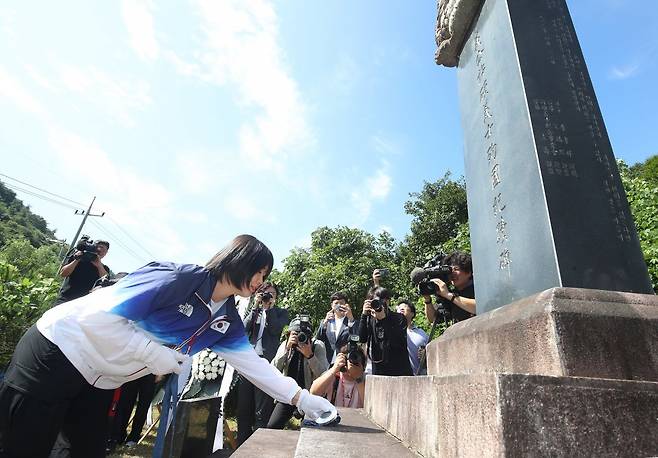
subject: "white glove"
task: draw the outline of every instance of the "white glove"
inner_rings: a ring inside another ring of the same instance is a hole
[[[189,356],[151,341],[147,345],[146,349],[148,353],[145,359],[145,363],[154,375],[164,375],[172,373],[179,374],[181,373],[182,365],[189,357]]]
[[[336,410],[335,406],[331,404],[328,400],[322,397],[310,394],[305,388],[300,393],[296,405],[297,409],[309,419],[315,421],[325,412],[331,412]]]

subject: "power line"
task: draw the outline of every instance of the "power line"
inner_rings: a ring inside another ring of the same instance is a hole
[[[67,203],[61,202],[56,200],[27,189],[25,189],[15,185],[7,183],[3,183],[6,187],[11,189],[20,191],[27,194],[41,199],[49,202],[71,209],[76,210],[79,209]]]
[[[17,190],[37,198],[71,209],[76,210],[76,214],[79,209],[67,203],[59,201],[31,190],[23,188],[12,183],[5,183],[4,185],[11,189]],[[92,220],[90,220],[95,226],[114,240],[131,255],[142,262],[146,262],[145,258],[134,251],[124,241],[96,222]],[[7,178],[39,191],[75,204],[83,207],[83,205],[73,200],[22,181],[4,174],[0,173],[0,176]],[[114,225],[124,234],[137,246],[141,248],[151,259],[157,258],[124,229],[112,218],[108,216]]]
[[[103,233],[109,237],[112,243],[116,243],[120,246],[133,257],[141,262],[149,262],[143,258],[143,257],[136,253],[129,247],[119,238],[108,230],[100,225],[96,220],[90,220],[90,223],[97,227]]]
[[[80,203],[66,197],[51,192],[30,184],[7,175],[0,172],[0,176],[2,176],[9,179],[30,187],[45,193],[66,201],[70,202],[79,206],[85,206]]]
[[[153,259],[156,259],[156,256],[155,256],[150,252],[141,244],[136,240],[125,230],[115,221],[112,217],[108,216],[109,220],[122,232],[138,246],[149,256]]]

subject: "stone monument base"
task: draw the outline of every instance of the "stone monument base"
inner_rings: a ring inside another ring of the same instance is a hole
[[[367,399],[365,410],[369,418],[425,457],[474,456],[598,456],[658,456],[658,383],[577,377],[562,377],[516,374],[481,374],[460,376],[383,377],[369,376],[367,382]]]
[[[658,456],[658,300],[656,296],[567,288],[554,288],[453,326],[442,336],[428,346],[428,377],[385,377],[371,376],[367,377],[365,411],[372,420],[424,456]]]

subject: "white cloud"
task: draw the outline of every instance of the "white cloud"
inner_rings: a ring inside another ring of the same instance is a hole
[[[306,119],[306,109],[296,82],[288,70],[283,52],[278,43],[278,25],[276,13],[270,3],[262,0],[217,2],[209,0],[198,0],[197,4],[204,44],[202,49],[192,53],[192,63],[171,52],[165,54],[177,70],[187,76],[193,76],[220,86],[231,84],[237,88],[238,103],[243,112],[244,121],[239,130],[240,154],[253,167],[277,171],[282,174],[288,160],[303,152],[313,141],[311,130]]]
[[[369,196],[374,199],[385,199],[389,194],[391,189],[392,181],[390,176],[386,173],[384,169],[381,169],[377,171],[376,175],[367,179],[366,183]]]
[[[7,98],[11,101],[21,110],[34,115],[38,118],[45,121],[49,116],[46,110],[38,99],[33,96],[24,86],[22,83],[11,75],[4,69],[0,66],[0,96]]]
[[[400,150],[398,146],[391,140],[387,138],[381,134],[376,134],[371,136],[370,141],[371,147],[377,152],[381,154],[391,155],[395,155],[400,154]]]
[[[154,7],[152,2],[148,0],[123,0],[121,7],[122,17],[130,38],[130,43],[137,55],[144,60],[154,60],[158,58],[159,52],[159,46],[156,38],[153,17],[153,11]]]
[[[392,180],[387,171],[388,167],[388,163],[384,161],[382,167],[372,176],[354,190],[351,194],[351,201],[354,208],[357,219],[356,225],[362,225],[367,219],[371,212],[373,202],[384,200],[390,193],[392,186]]]
[[[98,106],[118,121],[122,125],[126,127],[133,127],[137,123],[134,119],[135,113],[143,109],[151,103],[150,90],[149,84],[144,81],[122,80],[107,73],[93,66],[85,68],[56,62],[55,67],[61,84],[70,91],[79,95],[88,102]]]
[[[179,257],[186,250],[177,230],[173,227],[172,222],[180,220],[180,215],[173,211],[173,197],[166,187],[156,181],[110,159],[110,155],[99,145],[63,128],[52,125],[48,131],[48,141],[58,158],[57,163],[78,182],[103,198],[94,207],[106,212],[139,240],[148,241],[148,249],[163,259]],[[134,250],[140,257],[146,256],[142,251]]]
[[[617,80],[621,80],[630,78],[638,74],[640,68],[640,64],[634,63],[635,64],[630,64],[623,66],[617,66],[613,67],[610,71],[610,78]]]
[[[229,215],[241,221],[252,221],[260,214],[254,201],[243,195],[236,193],[231,193],[224,199],[224,206]]]

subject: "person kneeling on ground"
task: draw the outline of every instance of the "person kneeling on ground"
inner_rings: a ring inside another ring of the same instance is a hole
[[[313,381],[319,377],[328,367],[323,341],[312,339],[312,327],[308,315],[298,315],[289,325],[289,335],[286,341],[282,342],[272,362],[274,366],[286,376],[293,378],[300,386],[309,389]],[[274,408],[266,428],[275,429],[282,429],[295,412],[295,407],[289,404],[278,402]]]
[[[337,407],[363,408],[365,396],[365,371],[366,355],[360,347],[355,351],[350,351],[348,358],[347,345],[337,356],[335,361],[332,367],[314,381],[309,391],[313,394],[327,398],[331,403]]]

